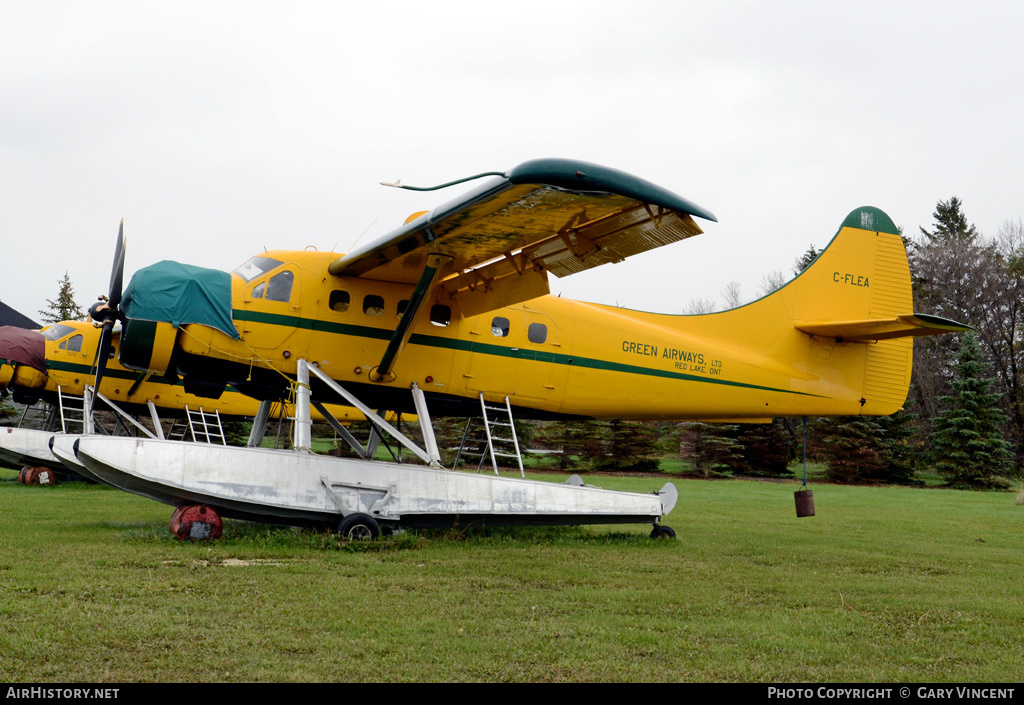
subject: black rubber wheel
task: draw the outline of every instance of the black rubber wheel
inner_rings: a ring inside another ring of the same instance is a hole
[[[652,539],[660,539],[664,538],[668,539],[672,539],[676,538],[676,533],[671,527],[663,525],[655,525],[650,535]]]
[[[345,539],[350,540],[374,540],[380,536],[380,526],[374,518],[366,514],[356,513],[347,516],[339,523],[337,532]]]

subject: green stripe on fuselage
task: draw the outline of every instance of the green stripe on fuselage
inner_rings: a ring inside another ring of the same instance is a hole
[[[409,344],[428,347],[450,349],[500,357],[522,359],[608,371],[619,372],[695,382],[815,397],[819,395],[740,382],[711,378],[596,359],[541,351],[518,349],[478,342],[415,333],[410,336]],[[235,319],[267,324],[381,340],[389,340],[393,332],[389,330],[351,324],[344,324],[312,319],[268,313],[234,310]]]
[[[235,321],[249,321],[263,324],[280,326],[322,332],[383,340],[389,340],[394,332],[389,330],[350,324],[345,324],[285,315],[239,310],[233,310]]]
[[[94,370],[93,366],[82,364],[47,360],[45,365],[48,369],[91,376]],[[146,374],[130,370],[120,370],[108,368],[104,372],[104,379],[108,378],[137,381],[140,374]],[[163,375],[156,375],[148,382],[174,387],[184,386],[184,380],[180,379],[172,384]],[[237,389],[230,385],[226,385],[225,392],[239,393]]]
[[[86,375],[91,375],[94,369],[92,365],[50,360],[46,360],[46,365],[47,369]],[[133,371],[125,370],[120,370],[107,368],[104,372],[104,377],[134,380],[138,373]]]

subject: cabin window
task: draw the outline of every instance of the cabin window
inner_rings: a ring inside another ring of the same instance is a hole
[[[271,278],[268,283],[266,298],[268,300],[282,302],[289,302],[294,282],[294,273],[290,271],[285,270]]]
[[[510,322],[508,318],[502,317],[496,317],[492,319],[491,328],[491,334],[495,337],[506,337],[509,335],[510,327]]]
[[[83,341],[83,335],[79,334],[73,336],[67,340],[61,342],[59,346],[60,349],[65,349],[72,352],[81,352]]]
[[[430,315],[430,320],[433,325],[444,327],[449,325],[451,321],[451,309],[449,306],[441,304],[436,304],[431,308]]]
[[[396,312],[399,319],[401,319],[405,312],[407,308],[409,303],[409,299],[403,299],[398,302]]]
[[[233,273],[238,275],[247,283],[259,276],[281,265],[281,261],[271,258],[258,256],[252,258],[244,264],[235,269]]]
[[[540,344],[545,342],[547,337],[547,330],[546,325],[539,323],[530,323],[528,330],[528,339],[531,343]]]
[[[385,305],[383,297],[376,295],[368,295],[364,297],[363,308],[363,312],[369,316],[378,317],[383,314]]]
[[[350,305],[350,296],[349,292],[342,290],[335,290],[330,293],[329,304],[331,310],[337,312],[347,312]]]
[[[267,285],[267,282],[262,282],[254,288],[252,292],[252,298],[262,298],[264,297]]]

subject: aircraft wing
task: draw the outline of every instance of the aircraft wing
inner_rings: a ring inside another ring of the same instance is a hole
[[[431,288],[440,287],[458,301],[465,315],[473,315],[516,303],[548,293],[547,271],[560,277],[611,262],[702,233],[692,216],[716,221],[714,214],[667,190],[626,173],[590,163],[559,159],[540,159],[520,165],[372,242],[334,261],[329,268],[330,274],[412,284],[419,282],[427,265],[437,269]]]

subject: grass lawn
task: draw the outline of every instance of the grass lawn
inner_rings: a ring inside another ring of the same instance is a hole
[[[48,487],[19,485],[13,471],[0,470],[0,682],[263,681],[925,681],[1018,682],[1024,645],[1024,588],[1021,581],[1024,511],[1009,493],[813,485],[817,517],[796,519],[792,494],[798,483],[682,480],[678,505],[666,522],[679,533],[676,541],[652,541],[646,526],[506,530],[488,533],[416,532],[368,544],[344,544],[327,534],[226,520],[224,539],[211,543],[181,543],[168,534],[169,507],[108,488],[71,483]],[[665,477],[599,477],[587,481],[608,488],[654,492]]]

